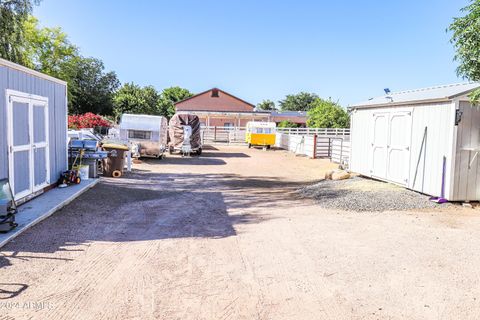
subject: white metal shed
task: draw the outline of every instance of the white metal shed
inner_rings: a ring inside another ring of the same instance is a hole
[[[451,201],[471,201],[480,200],[480,126],[480,109],[470,103],[468,96],[470,92],[480,87],[479,83],[464,83],[392,93],[351,106],[351,147],[350,170],[363,175],[397,184],[422,193],[434,196],[442,196],[442,185],[444,185],[444,197]]]

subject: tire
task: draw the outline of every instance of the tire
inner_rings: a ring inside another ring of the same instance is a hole
[[[75,184],[80,184],[81,182],[81,178],[80,177],[76,177],[75,180]]]
[[[267,149],[271,149],[271,145],[267,145]]]
[[[168,151],[170,155],[173,154],[174,149],[172,148],[174,147],[169,147],[169,150]]]
[[[114,170],[112,173],[112,177],[115,178],[120,178],[122,176],[122,172],[119,170]]]
[[[250,142],[248,145],[248,148],[251,148],[252,146]]]
[[[199,148],[197,151],[197,155],[200,156],[202,153],[202,148]]]

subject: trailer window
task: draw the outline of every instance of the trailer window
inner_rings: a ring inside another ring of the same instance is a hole
[[[149,131],[133,130],[129,130],[128,133],[128,138],[131,139],[135,139],[150,140],[151,138],[151,132]]]

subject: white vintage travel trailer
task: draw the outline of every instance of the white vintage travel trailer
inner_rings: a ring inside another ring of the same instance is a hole
[[[135,156],[148,157],[162,157],[167,148],[168,126],[167,118],[160,116],[129,114],[123,114],[120,123],[120,138],[123,140],[127,140],[133,144],[138,145],[138,154]]]

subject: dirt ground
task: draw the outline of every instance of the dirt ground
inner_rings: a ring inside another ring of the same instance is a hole
[[[350,212],[322,209],[311,200],[298,198],[296,190],[321,178],[333,166],[326,161],[300,158],[283,151],[266,151],[227,146],[205,151],[201,158],[170,157],[161,161],[151,160],[135,165],[134,172],[121,179],[103,179],[100,184],[48,219],[34,227],[0,250],[0,319],[480,319],[480,210],[457,208],[400,212]]]

